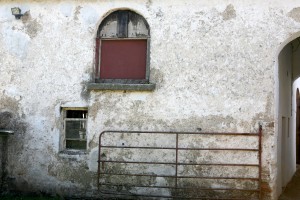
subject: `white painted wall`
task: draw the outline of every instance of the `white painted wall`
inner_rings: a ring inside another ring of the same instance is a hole
[[[293,117],[293,133],[295,133],[296,133],[296,115],[297,107],[296,109],[297,104],[296,101],[297,89],[299,89],[300,91],[300,78],[299,80],[300,74],[300,42],[299,38],[296,40],[294,40],[293,45],[293,57],[292,55],[293,63],[293,71],[294,69],[293,76],[293,81],[294,79],[293,86],[293,98],[292,96],[293,103],[293,107],[292,111]],[[296,162],[296,135],[294,134],[293,137],[292,143],[291,145],[293,149],[293,154],[292,154],[294,158],[294,162]]]
[[[292,115],[293,113],[292,129],[291,148],[291,152],[290,156],[292,157],[292,162],[294,166],[296,167],[296,165],[294,165],[296,162],[296,113],[297,109],[296,108],[297,104],[296,103],[296,99],[297,89],[299,89],[300,91],[300,80],[298,77],[293,83],[293,97],[292,95],[293,106]]]
[[[15,185],[24,190],[32,188],[52,193],[73,194],[74,189],[83,193],[89,189],[91,193],[95,188],[94,177],[96,169],[98,136],[100,132],[107,129],[145,130],[176,130],[195,131],[198,127],[205,131],[234,131],[257,132],[258,123],[263,124],[263,175],[266,198],[275,199],[280,191],[277,179],[279,171],[278,164],[281,157],[277,152],[277,142],[282,123],[276,119],[276,115],[290,117],[290,98],[284,98],[292,93],[284,88],[291,88],[292,84],[284,75],[287,69],[280,67],[280,78],[276,74],[277,51],[283,47],[283,43],[300,31],[300,19],[297,14],[300,6],[300,2],[291,0],[283,1],[235,0],[230,2],[217,0],[192,1],[131,0],[95,1],[7,1],[0,2],[0,110],[11,110],[28,126],[24,135],[18,133],[11,139],[9,172],[15,179]],[[106,13],[121,8],[129,8],[143,15],[149,23],[151,32],[150,76],[151,82],[156,83],[157,89],[153,92],[93,91],[86,91],[85,84],[93,80],[95,38],[98,26]],[[88,133],[88,150],[86,155],[61,155],[59,145],[61,122],[60,107],[75,107],[79,105],[89,106]],[[10,14],[10,8],[20,6],[23,12],[30,11],[30,17],[17,20]],[[291,65],[288,56],[290,50],[286,50],[282,60],[284,65]],[[294,170],[290,169],[286,173],[289,178]],[[281,108],[278,113],[275,108]],[[283,81],[278,84],[278,79]]]
[[[291,110],[292,98],[291,100],[292,94],[292,62],[292,47],[289,43],[281,52],[279,56],[279,84],[280,82],[279,89],[279,121],[280,121],[278,130],[280,130],[278,137],[279,145],[281,148],[279,151],[280,155],[278,158],[280,171],[279,176],[281,176],[281,183],[282,187],[286,186],[286,185],[291,178],[294,172],[294,164],[292,161],[294,160],[292,155],[290,155],[291,136],[289,124],[292,120],[291,119],[292,115]]]

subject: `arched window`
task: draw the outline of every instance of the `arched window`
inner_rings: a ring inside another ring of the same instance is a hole
[[[148,23],[141,15],[129,10],[118,10],[110,14],[103,20],[98,29],[96,41],[95,78],[95,83],[133,84],[149,84],[149,54],[150,32]]]

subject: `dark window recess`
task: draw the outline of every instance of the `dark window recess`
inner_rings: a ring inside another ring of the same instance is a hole
[[[66,149],[86,149],[86,142],[87,144],[86,136],[87,116],[87,111],[85,110],[66,110],[65,126],[65,133]]]
[[[66,110],[66,118],[87,118],[87,111],[85,110]]]
[[[126,10],[120,10],[112,13],[105,18],[100,25],[97,33],[96,44],[95,70],[96,74],[95,78],[97,83],[122,83],[126,84],[135,83],[149,83],[149,41],[150,35],[149,26],[145,19],[140,15],[132,11]]]
[[[118,14],[118,19],[117,34],[118,34],[117,36],[121,38],[125,38],[128,37],[128,27],[129,15],[128,17],[129,13],[126,11],[119,11]]]

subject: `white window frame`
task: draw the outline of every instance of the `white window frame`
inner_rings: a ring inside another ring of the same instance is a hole
[[[61,139],[62,143],[61,141],[62,150],[67,150],[86,151],[87,149],[87,135],[88,117],[88,109],[85,107],[66,107],[62,108],[63,127],[62,133],[63,132]],[[83,121],[85,125],[85,138],[77,138],[79,139],[73,138],[67,138],[67,132],[66,125],[67,121]],[[79,111],[87,111],[85,118],[67,118],[67,111],[70,111],[68,110]],[[74,148],[67,148],[67,141],[73,141],[85,141],[86,143],[86,144],[84,149]]]

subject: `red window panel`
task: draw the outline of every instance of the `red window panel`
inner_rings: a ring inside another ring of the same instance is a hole
[[[101,40],[101,50],[100,73],[100,79],[146,79],[146,69],[147,47],[147,40]]]

